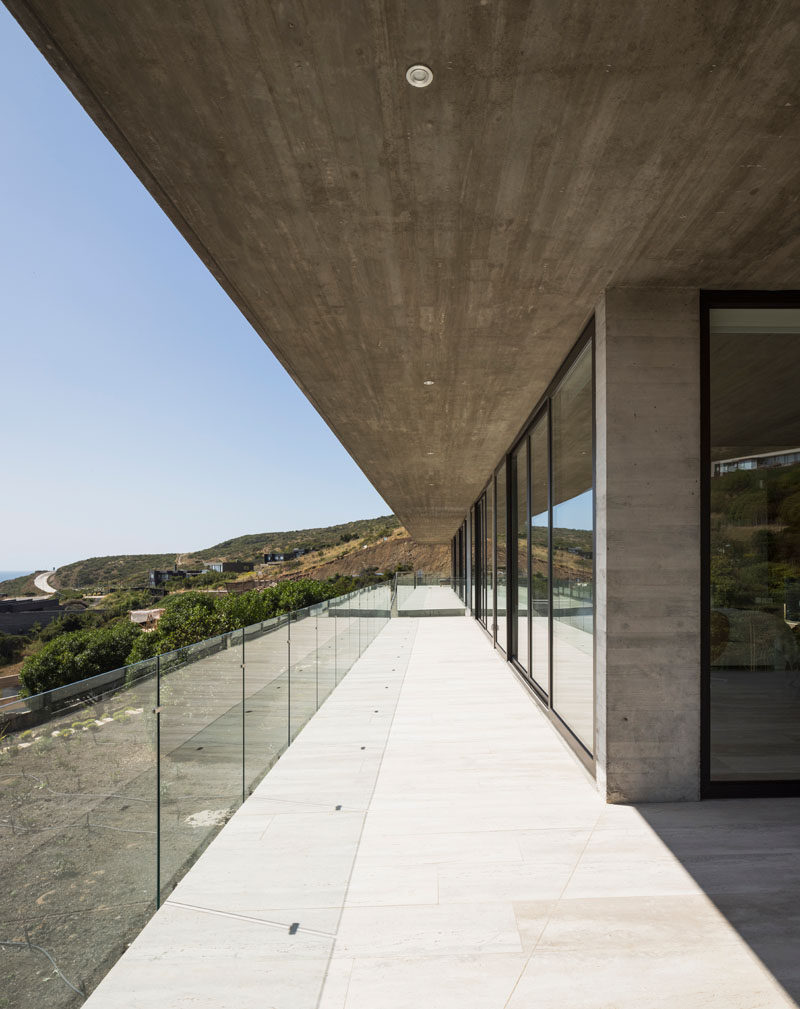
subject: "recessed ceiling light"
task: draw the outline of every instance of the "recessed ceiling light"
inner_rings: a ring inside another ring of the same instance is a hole
[[[426,455],[430,456],[434,455],[434,452],[432,451],[428,451],[427,450]]]
[[[432,386],[435,384],[433,380],[426,380],[422,383],[426,386]]]
[[[406,78],[409,84],[418,88],[426,87],[433,81],[433,73],[426,65],[411,65],[406,72]]]

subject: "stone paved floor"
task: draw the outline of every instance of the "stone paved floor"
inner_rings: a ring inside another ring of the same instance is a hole
[[[463,602],[452,588],[448,586],[425,585],[416,587],[399,585],[398,590],[398,613],[400,617],[420,617],[438,615],[464,615],[465,607]]]
[[[767,1009],[795,1006],[800,987],[800,800],[751,800],[628,807],[606,805],[535,704],[471,619],[393,619],[87,1002],[91,1009],[211,1009],[558,1009]]]

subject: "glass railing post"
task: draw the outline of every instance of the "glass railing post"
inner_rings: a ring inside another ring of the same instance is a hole
[[[314,616],[315,624],[315,710],[319,710],[319,622],[320,608],[318,607],[315,612]]]
[[[242,710],[241,714],[242,724],[242,803],[246,798],[246,775],[245,771],[246,763],[246,663],[246,629],[242,628],[241,672],[242,670]]]
[[[291,611],[287,617],[287,637],[286,641],[287,649],[287,746],[291,744],[292,737],[291,734]]]
[[[156,694],[154,711],[156,722],[156,838],[156,866],[155,873],[156,895],[156,909],[160,908],[161,900],[161,769],[161,658],[159,653],[156,657]]]

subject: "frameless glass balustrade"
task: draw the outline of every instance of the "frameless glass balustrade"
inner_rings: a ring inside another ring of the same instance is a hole
[[[180,879],[390,619],[393,587],[383,583],[42,694],[0,706],[0,942],[3,983],[0,996],[17,1009],[63,1009],[81,1004]]]

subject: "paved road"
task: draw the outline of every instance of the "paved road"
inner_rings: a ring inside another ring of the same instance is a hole
[[[36,576],[34,583],[37,589],[48,594],[54,594],[57,590],[51,586],[48,581],[49,574],[55,574],[55,568],[54,570],[42,573]]]

